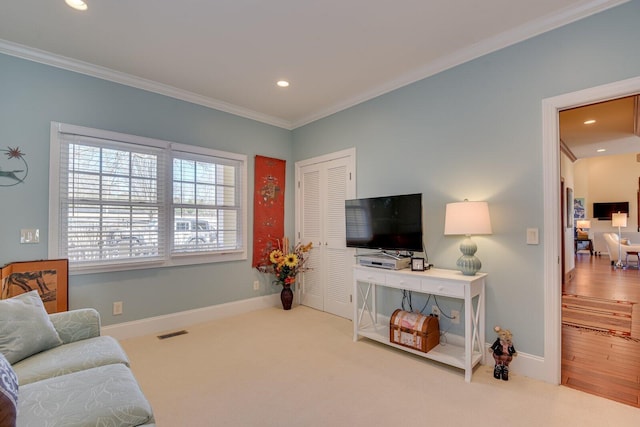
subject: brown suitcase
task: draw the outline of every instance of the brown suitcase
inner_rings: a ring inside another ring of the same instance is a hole
[[[431,315],[427,316],[417,313],[408,312],[397,308],[393,313],[390,319],[390,342],[420,351],[426,353],[439,344],[439,324],[438,317]]]

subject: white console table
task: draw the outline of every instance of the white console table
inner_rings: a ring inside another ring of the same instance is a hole
[[[359,336],[368,338],[420,356],[465,370],[465,381],[471,381],[473,367],[480,363],[484,363],[485,351],[485,300],[484,293],[486,273],[479,273],[474,276],[466,276],[458,271],[439,269],[432,269],[422,272],[408,270],[388,270],[356,265],[353,269],[353,278],[354,314],[353,318],[354,342],[358,340]],[[382,323],[378,321],[376,290],[379,286],[460,299],[464,300],[464,346],[456,345],[449,342],[445,345],[438,345],[426,353],[390,342],[388,318]]]

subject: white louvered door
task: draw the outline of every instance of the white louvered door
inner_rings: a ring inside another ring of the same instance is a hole
[[[354,262],[354,251],[345,247],[345,235],[344,200],[355,197],[355,150],[348,150],[331,156],[299,163],[305,163],[296,168],[298,178],[297,223],[296,228],[297,235],[302,242],[313,242],[313,248],[307,265],[313,269],[303,274],[301,286],[301,300],[302,304],[346,318],[352,318],[351,290],[352,286],[352,266]]]
[[[306,265],[311,269],[302,276],[301,291],[301,304],[320,310],[324,310],[323,267],[324,250],[323,239],[320,184],[321,176],[321,164],[314,164],[301,168],[298,193],[301,197],[298,202],[301,206],[300,228],[299,237],[303,243],[313,242],[313,246]]]

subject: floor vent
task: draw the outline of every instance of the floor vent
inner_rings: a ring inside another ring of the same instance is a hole
[[[159,339],[165,339],[189,333],[185,330],[181,330],[179,331],[173,332],[161,335],[158,336]]]

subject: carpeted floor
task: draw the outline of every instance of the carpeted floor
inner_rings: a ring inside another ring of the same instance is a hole
[[[154,409],[159,427],[200,426],[390,426],[394,425],[439,426],[599,426],[637,426],[640,413],[638,409],[562,386],[553,385],[523,377],[514,369],[508,382],[492,379],[492,364],[477,367],[471,383],[465,383],[463,372],[363,339],[353,343],[351,321],[296,305],[291,311],[272,308],[194,326],[187,329],[188,333],[163,340],[150,336],[121,341],[130,358],[134,373]]]

